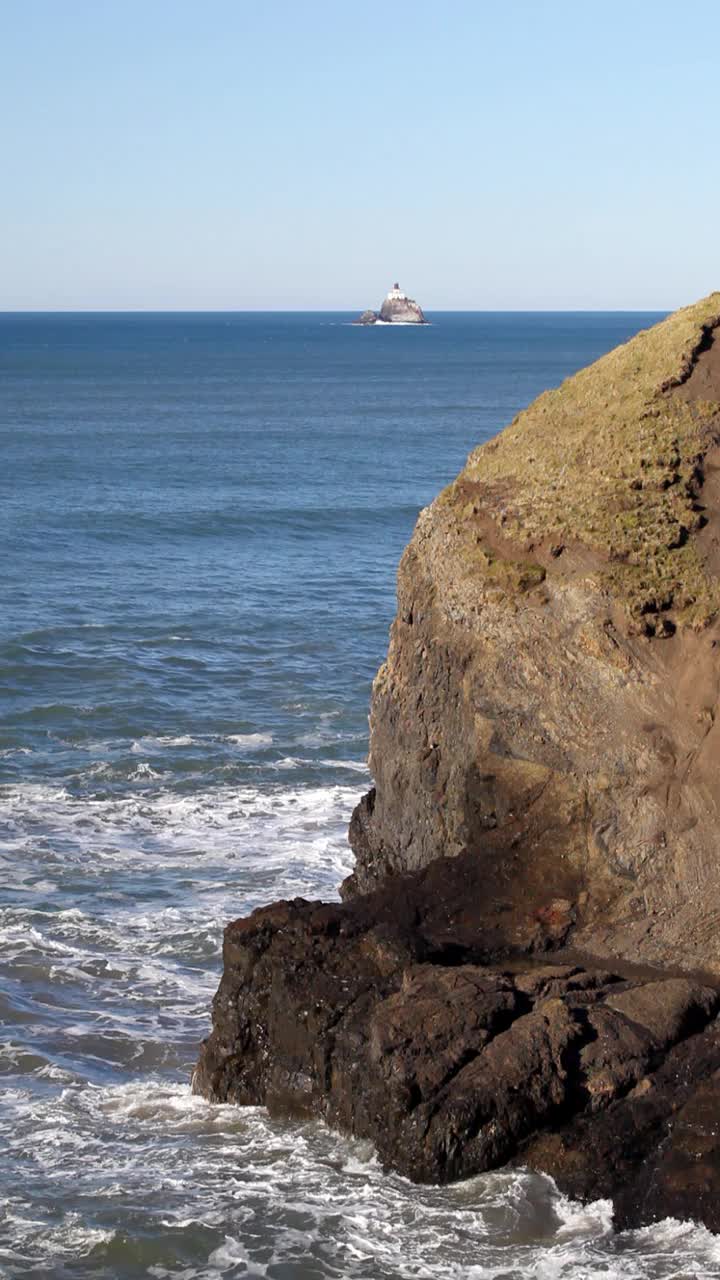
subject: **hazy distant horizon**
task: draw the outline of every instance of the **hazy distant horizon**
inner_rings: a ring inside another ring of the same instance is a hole
[[[240,307],[194,308],[179,307],[167,308],[149,306],[145,307],[85,308],[27,308],[21,307],[0,309],[0,316],[33,315],[159,315],[275,315],[286,314],[309,315],[359,315],[361,309],[348,307],[298,307],[244,308]],[[477,307],[435,308],[425,306],[425,315],[491,315],[495,314],[522,315],[588,315],[592,314],[605,315],[640,314],[665,315],[674,309],[669,307],[607,307],[563,308]],[[382,325],[377,330],[394,327],[391,325]]]

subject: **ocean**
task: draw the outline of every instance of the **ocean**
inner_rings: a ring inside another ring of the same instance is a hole
[[[190,1095],[189,1080],[219,977],[223,923],[280,896],[332,897],[351,864],[345,829],[353,806],[366,787],[367,716],[371,679],[386,650],[396,567],[419,510],[458,472],[472,446],[491,437],[537,394],[660,317],[646,314],[436,314],[427,328],[353,328],[342,314],[102,314],[0,314],[1,567],[0,664],[0,964],[1,968],[0,1275],[7,1277],[271,1278],[275,1280],[526,1280],[720,1277],[720,1242],[693,1224],[670,1222],[623,1236],[611,1233],[609,1204],[569,1204],[546,1177],[502,1171],[445,1189],[418,1188],[379,1169],[371,1148],[314,1124],[270,1121],[261,1109],[216,1108]]]

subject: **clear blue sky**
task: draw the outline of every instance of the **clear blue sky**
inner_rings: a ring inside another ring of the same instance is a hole
[[[717,100],[720,5],[691,9],[673,0],[280,0],[0,0],[0,310],[70,308],[349,308],[376,307],[394,278],[429,309],[562,308],[672,308],[720,287],[716,226],[719,195]]]

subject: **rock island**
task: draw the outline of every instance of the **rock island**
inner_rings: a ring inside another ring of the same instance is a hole
[[[422,513],[399,569],[397,618],[372,694],[370,767],[376,783],[351,818],[350,837],[357,861],[339,902],[281,901],[227,926],[224,970],[193,1086],[208,1099],[267,1106],[273,1113],[319,1116],[346,1132],[374,1140],[383,1164],[421,1182],[445,1182],[514,1162],[549,1172],[563,1189],[580,1198],[612,1197],[617,1226],[638,1226],[668,1216],[697,1219],[720,1231],[720,639],[720,294],[715,293],[631,340],[535,401],[498,437],[473,452],[460,476]]]
[[[386,324],[428,324],[418,303],[407,296],[396,282],[386,296],[378,313],[370,310],[364,312],[355,323],[361,325]]]

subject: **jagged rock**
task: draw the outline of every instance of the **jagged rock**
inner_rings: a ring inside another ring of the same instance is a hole
[[[569,964],[550,966],[514,956],[488,966],[474,959],[465,942],[483,936],[484,918],[468,901],[469,878],[443,877],[462,860],[449,860],[345,904],[280,903],[227,926],[223,978],[214,1003],[213,1032],[203,1049],[193,1087],[211,1100],[265,1105],[276,1115],[320,1116],[341,1130],[374,1140],[383,1163],[420,1182],[441,1182],[478,1173],[514,1159],[551,1171],[563,1187],[585,1196],[622,1194],[623,1213],[631,1219],[641,1198],[635,1179],[646,1176],[633,1160],[633,1143],[667,1172],[661,1198],[657,1179],[642,1197],[643,1220],[656,1211],[673,1212],[672,1172],[698,1145],[698,1117],[711,1104],[694,1089],[705,1066],[720,1069],[720,1035],[711,1022],[720,1004],[718,991],[688,978],[655,980]],[[683,1139],[667,1150],[672,1117],[679,1107],[687,1118]],[[720,1149],[704,1134],[706,1165],[720,1160]],[[450,957],[447,933],[466,939]]]
[[[641,1226],[670,1217],[699,1220],[714,1231],[720,1230],[720,1141],[716,1127],[720,1101],[720,1030],[717,1021],[673,1047],[655,1072],[642,1078],[628,1093],[616,1097],[603,1111],[589,1111],[537,1134],[517,1152],[516,1162],[550,1173],[566,1193],[578,1199],[613,1198],[614,1221],[619,1230]]]
[[[419,305],[402,291],[396,282],[383,301],[379,314],[369,310],[364,312],[355,323],[360,324],[390,323],[401,324],[426,324],[427,322]]]
[[[718,1116],[720,1112],[720,1067],[706,1080],[700,1076],[697,1063],[688,1064],[694,1084],[684,1092],[688,1098],[682,1106],[676,1093],[672,1115],[667,1119],[665,1141],[654,1145],[645,1164],[638,1166],[636,1155],[633,1164],[634,1175],[616,1198],[616,1223],[620,1229],[640,1223],[650,1223],[671,1216],[681,1220],[698,1219],[713,1231],[720,1231],[720,1144],[718,1140]],[[718,1035],[707,1035],[703,1050],[706,1070],[709,1056],[711,1062],[718,1062]]]

